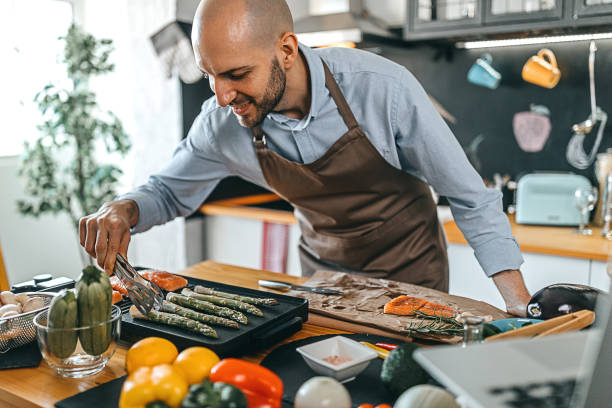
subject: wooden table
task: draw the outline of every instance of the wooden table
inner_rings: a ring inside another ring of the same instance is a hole
[[[121,376],[125,375],[124,364],[127,349],[120,345],[103,371],[96,375],[78,379],[65,378],[58,375],[43,359],[39,367],[27,369],[0,370],[0,407],[7,408],[52,407],[55,402],[91,388]],[[250,288],[264,290],[258,287],[257,280],[262,279],[278,279],[280,274],[205,261],[190,267],[179,273],[187,276]],[[306,323],[300,331],[279,344],[285,343],[313,336],[343,332]],[[243,359],[259,363],[271,349],[255,354],[243,356]],[[303,283],[307,278],[283,275],[282,280],[294,283]]]

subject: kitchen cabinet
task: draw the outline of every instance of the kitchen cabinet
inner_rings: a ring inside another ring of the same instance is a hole
[[[217,262],[229,264],[256,269],[260,269],[262,265],[263,220],[222,215],[207,215],[205,218],[204,235],[205,258]],[[301,276],[298,252],[298,243],[300,234],[298,225],[290,225],[287,264],[287,275]]]
[[[449,244],[448,248],[449,268],[449,292],[454,295],[462,296],[486,302],[505,311],[505,304],[492,279],[485,276],[470,246],[458,244]],[[587,259],[554,256],[529,253],[523,253],[524,263],[521,269],[528,291],[532,294],[544,287],[556,283],[572,283],[590,285],[590,275],[591,261]]]
[[[590,276],[590,285],[594,287],[608,292],[610,288],[610,277],[607,272],[607,263],[599,261],[591,261]]]
[[[417,31],[444,30],[451,28],[477,26],[481,24],[482,20],[482,15],[481,8],[483,3],[479,0],[419,0],[409,2],[409,14],[412,27]]]
[[[574,18],[588,17],[604,15],[612,15],[612,0],[574,0]]]
[[[449,293],[451,294],[465,297],[486,302],[502,310],[505,310],[505,304],[493,281],[485,275],[475,257],[472,248],[466,245],[456,244],[449,244],[447,249],[449,262]]]
[[[544,20],[559,20],[563,18],[563,0],[487,0],[485,6],[485,13],[484,20],[485,24],[508,23],[514,22]]]
[[[612,11],[612,0],[416,0],[409,3],[403,38],[409,40],[445,39],[454,38],[468,39],[488,35],[508,33],[517,33],[536,30],[541,31],[560,29],[573,29],[581,26],[608,25]]]

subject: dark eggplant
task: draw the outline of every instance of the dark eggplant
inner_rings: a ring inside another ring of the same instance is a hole
[[[594,310],[597,296],[603,292],[595,288],[585,285],[563,283],[565,284],[555,284],[545,287],[534,294],[527,306],[527,317],[542,319],[548,319],[586,309],[590,310]]]

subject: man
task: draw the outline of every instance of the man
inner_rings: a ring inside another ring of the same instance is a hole
[[[80,243],[110,274],[117,252],[126,255],[131,234],[194,212],[224,176],[236,175],[272,190],[294,205],[301,230],[300,253],[303,274],[310,275],[316,268],[341,270],[404,281],[448,291],[448,266],[444,240],[427,182],[449,199],[455,219],[469,241],[486,274],[492,276],[511,314],[524,315],[529,296],[518,269],[523,259],[501,207],[500,193],[487,189],[417,81],[404,67],[365,51],[333,48],[314,50],[299,44],[293,31],[292,17],[284,0],[202,0],[194,18],[192,41],[197,64],[207,76],[215,96],[205,102],[187,137],[176,150],[168,166],[136,190],[102,206],[100,210],[80,221]]]

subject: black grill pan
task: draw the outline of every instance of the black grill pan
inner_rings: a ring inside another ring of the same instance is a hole
[[[188,282],[187,287],[193,290],[196,285],[200,285],[221,291],[244,296],[274,298],[278,300],[279,304],[275,306],[256,306],[263,311],[263,317],[246,314],[248,321],[247,325],[240,324],[240,329],[234,329],[217,326],[212,326],[220,336],[217,340],[180,328],[132,318],[129,314],[129,309],[132,303],[127,297],[117,304],[122,311],[121,335],[120,339],[125,342],[132,343],[145,337],[154,336],[166,338],[174,343],[179,350],[193,346],[206,346],[222,357],[236,357],[270,347],[283,339],[300,330],[303,323],[307,321],[308,313],[308,301],[304,299],[209,281],[183,276]]]

